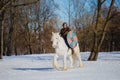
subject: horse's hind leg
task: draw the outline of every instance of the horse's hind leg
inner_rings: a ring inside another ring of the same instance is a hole
[[[81,58],[81,56],[78,52],[77,57],[79,61],[79,67],[81,67],[82,69],[83,65]]]
[[[72,53],[69,57],[70,63],[70,68],[73,68],[73,62]]]
[[[67,59],[66,55],[64,55],[63,64],[63,70],[67,70],[66,61],[66,57]]]
[[[54,56],[53,65],[58,71],[59,69],[59,67],[57,59],[58,59],[58,55],[56,53]]]

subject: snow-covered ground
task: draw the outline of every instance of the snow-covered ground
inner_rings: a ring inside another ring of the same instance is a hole
[[[89,57],[89,52],[82,52],[81,54],[84,65],[84,68],[78,68],[77,64],[76,67],[73,69],[69,69],[66,71],[58,71],[53,68],[52,63],[53,54],[38,54],[30,55],[14,56],[8,57],[4,56],[3,58],[5,59],[1,60],[0,61],[0,80],[120,80],[120,52],[100,52],[99,54],[98,61],[87,61],[88,55]],[[59,59],[60,66],[62,67],[62,61],[63,60]]]

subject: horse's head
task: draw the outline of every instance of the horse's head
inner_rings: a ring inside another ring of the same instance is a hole
[[[56,48],[58,44],[60,36],[59,33],[56,33],[52,32],[52,36],[51,41],[53,42],[52,45],[53,48]]]

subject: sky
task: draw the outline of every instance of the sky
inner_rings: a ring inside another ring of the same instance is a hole
[[[56,4],[57,3],[59,5],[59,9],[56,9],[55,13],[57,13],[59,18],[64,22],[68,22],[68,18],[65,14],[66,10],[65,8],[65,4],[67,4],[66,0],[54,0]]]
[[[59,6],[59,9],[55,9],[57,10],[54,12],[58,14],[58,18],[59,18],[64,22],[68,22],[68,16],[66,14],[68,13],[66,11],[68,10],[66,9],[68,6],[68,0],[54,0],[56,4],[60,5]],[[88,10],[86,11],[91,12],[90,7],[91,1],[95,1],[93,0],[86,0],[85,6],[85,10]],[[115,0],[115,5],[119,7],[120,9],[119,3],[120,5],[120,0]],[[106,3],[108,3],[108,7],[110,4],[110,0],[107,0]],[[96,5],[97,5],[97,4],[96,3]]]
[[[55,13],[57,13],[59,18],[64,22],[68,22],[67,7],[68,9],[68,0],[54,0],[57,5],[58,3],[59,7],[60,8],[56,9]],[[90,9],[89,6],[88,2],[86,3],[85,4],[86,7],[85,7],[88,11]]]

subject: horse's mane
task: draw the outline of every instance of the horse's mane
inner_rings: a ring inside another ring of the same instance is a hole
[[[64,39],[59,33],[60,40],[64,41]]]
[[[63,37],[59,34],[58,33],[59,37],[59,39],[66,47],[66,44]],[[62,44],[62,46],[63,46],[63,45]]]

